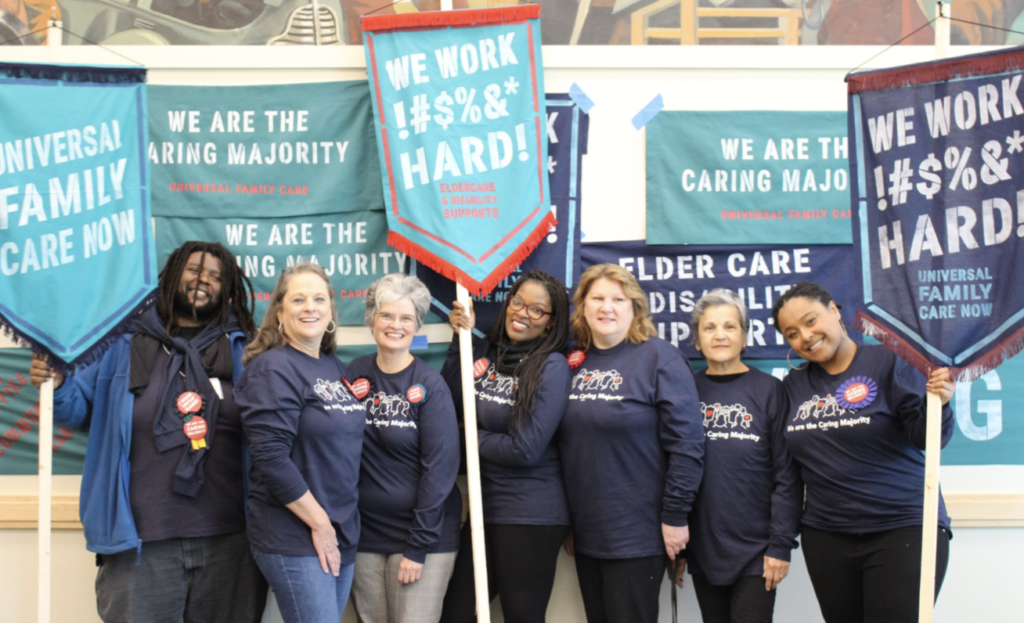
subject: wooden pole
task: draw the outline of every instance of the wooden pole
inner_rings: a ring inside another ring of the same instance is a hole
[[[482,506],[475,394],[472,354],[472,330],[460,329],[460,360],[463,395],[469,499],[469,518],[471,529],[477,613],[477,623],[490,623],[490,601],[488,585]],[[468,289],[457,283],[457,299],[465,310],[469,310],[471,304]]]
[[[52,379],[43,382],[40,390],[39,446],[38,457],[39,500],[38,515],[38,618],[39,623],[49,623],[51,616],[51,530],[53,410],[53,397],[54,385]]]
[[[938,394],[928,393],[926,400],[926,424],[927,428],[925,452],[925,482],[922,529],[921,571],[919,597],[919,623],[932,623],[935,593],[936,550],[938,531],[939,481],[941,443],[942,411],[941,399]],[[949,5],[940,1],[937,6],[937,18],[935,23],[936,45],[936,60],[947,58],[950,39]]]

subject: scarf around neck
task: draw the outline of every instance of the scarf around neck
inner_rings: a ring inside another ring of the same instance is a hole
[[[129,390],[136,395],[141,395],[150,382],[153,374],[163,374],[163,381],[157,403],[159,407],[154,421],[153,434],[158,451],[163,452],[184,446],[182,457],[175,474],[174,491],[189,497],[197,497],[203,485],[205,460],[214,441],[220,401],[211,383],[210,378],[231,378],[233,365],[230,342],[226,334],[242,330],[233,313],[223,327],[216,321],[208,322],[193,339],[187,340],[180,336],[169,336],[164,321],[159,317],[155,305],[138,317],[132,326],[130,383]],[[190,439],[185,436],[183,414],[177,409],[177,398],[185,391],[195,392],[202,398],[203,406],[200,415],[207,421],[206,446],[197,450],[192,448]],[[160,348],[164,348],[168,355],[167,366],[161,371],[152,369]]]

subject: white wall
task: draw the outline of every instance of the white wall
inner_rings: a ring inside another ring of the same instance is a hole
[[[584,162],[582,228],[588,241],[643,239],[645,230],[643,134],[632,127],[631,117],[660,92],[668,110],[846,110],[844,74],[879,52],[882,48],[684,48],[652,46],[644,48],[544,49],[547,92],[564,92],[577,82],[596,104],[591,114],[589,153]],[[233,49],[201,48],[119,48],[119,52],[148,64],[151,84],[221,84],[288,83],[365,78],[361,49],[329,50],[284,50],[253,47]],[[942,623],[1021,621],[1021,562],[1024,558],[1024,528],[956,528],[946,584],[939,598],[935,621]],[[97,622],[93,596],[94,564],[79,531],[56,531],[53,540],[53,621]],[[0,621],[34,621],[36,614],[36,532],[0,529]],[[1012,467],[952,467],[943,470],[944,492],[1024,493],[1024,467]],[[819,623],[821,619],[800,552],[795,553],[790,577],[780,587],[775,619],[783,623]],[[585,621],[571,559],[562,554],[548,619],[562,623]],[[880,67],[929,59],[930,49],[890,50],[869,66]],[[67,58],[77,62],[126,62],[101,50],[72,48]],[[1,492],[35,491],[34,477],[1,477]],[[0,49],[0,58],[10,60],[45,60],[46,50]],[[682,596],[682,620],[699,620],[692,590],[687,584]],[[74,477],[59,477],[54,493],[78,491]],[[667,581],[662,594],[662,621],[670,621]],[[264,621],[281,621],[272,606]],[[343,621],[355,621],[349,612]]]

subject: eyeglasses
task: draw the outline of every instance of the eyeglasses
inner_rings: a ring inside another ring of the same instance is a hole
[[[385,312],[377,312],[376,316],[382,320],[387,324],[391,324],[397,319],[402,326],[409,327],[414,327],[417,321],[415,317],[410,315],[404,315],[396,317],[395,315]]]
[[[513,297],[509,299],[508,306],[510,310],[517,312],[523,309],[524,305],[526,307],[527,315],[530,319],[539,320],[552,313],[538,306],[526,306],[525,302],[517,297]]]

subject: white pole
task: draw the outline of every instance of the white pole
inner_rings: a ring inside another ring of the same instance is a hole
[[[919,623],[932,623],[935,593],[936,552],[938,529],[939,481],[942,407],[940,396],[929,392],[926,401],[926,424],[927,428],[925,452],[925,470],[920,589],[919,594]],[[947,58],[950,39],[949,4],[940,1],[937,6],[935,29],[936,40],[935,44],[937,61]]]
[[[51,20],[48,28],[47,35],[48,60],[51,62],[59,62],[61,54],[63,30],[61,21]]]
[[[37,619],[39,623],[49,623],[51,619],[51,571],[52,553],[51,534],[52,512],[52,454],[53,432],[53,380],[47,380],[40,387],[40,408],[38,452],[38,525],[37,529],[38,541],[38,590]],[[59,61],[63,34],[61,21],[51,20],[48,28],[47,37],[48,56],[51,62]]]
[[[469,493],[469,519],[471,528],[477,614],[477,623],[490,623],[490,602],[488,584],[482,506],[475,394],[472,354],[472,330],[460,329],[460,359],[462,383],[467,456],[467,466]],[[469,310],[471,305],[468,289],[457,283],[457,299],[464,309]]]
[[[51,532],[52,467],[53,416],[53,379],[48,379],[41,385],[40,392],[39,446],[38,459],[39,499],[38,516],[38,623],[49,623],[51,616]]]
[[[935,35],[936,60],[941,60],[948,57],[948,51],[950,43],[950,4],[939,1],[936,8]]]
[[[935,573],[936,569],[936,552],[938,525],[940,447],[942,410],[941,399],[938,394],[927,393],[927,423],[925,469],[925,487],[922,532],[922,545],[919,614],[919,623],[931,623],[933,618]]]

